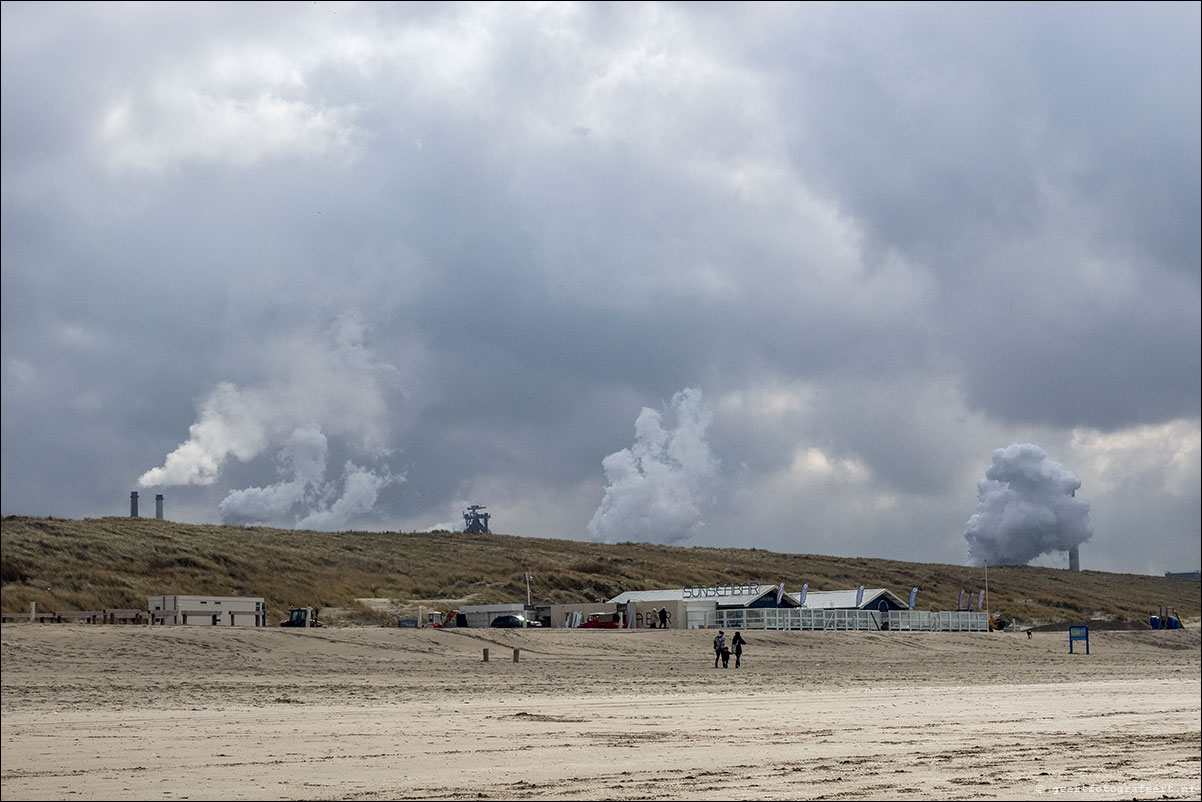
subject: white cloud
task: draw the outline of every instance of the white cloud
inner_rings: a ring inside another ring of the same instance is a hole
[[[209,94],[189,87],[163,86],[141,96],[124,101],[109,110],[102,125],[101,140],[109,168],[115,171],[143,171],[155,173],[180,164],[201,162],[243,167],[268,159],[292,157],[350,156],[355,136],[352,108],[323,108],[308,102],[286,99],[267,92],[246,99]]]
[[[1071,448],[1080,459],[1088,461],[1092,476],[1099,485],[1095,493],[1112,492],[1133,485],[1180,498],[1195,497],[1199,489],[1202,446],[1202,424],[1197,420],[1178,419],[1161,424],[1141,426],[1109,433],[1088,429],[1073,430]]]

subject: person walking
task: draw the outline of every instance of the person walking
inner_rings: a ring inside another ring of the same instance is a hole
[[[664,629],[668,628],[668,612],[666,607],[664,607],[659,609],[658,614],[660,628]]]
[[[715,654],[715,662],[714,667],[717,668],[724,651],[727,650],[724,632],[720,630],[713,640],[713,646]]]
[[[732,650],[735,657],[735,668],[741,668],[741,656],[743,647],[746,642],[739,631],[736,631],[732,639],[731,644]]]

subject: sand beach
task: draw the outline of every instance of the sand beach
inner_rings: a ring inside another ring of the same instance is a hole
[[[1069,653],[1066,633],[748,632],[744,668],[714,669],[709,631],[425,630],[362,628],[302,629],[3,624],[0,790],[4,799],[870,799],[1198,799],[1202,780],[1202,644],[1197,630],[1091,633],[1090,655]]]

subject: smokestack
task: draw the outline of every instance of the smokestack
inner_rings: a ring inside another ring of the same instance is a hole
[[[130,498],[130,517],[135,518],[139,517],[138,508],[138,492],[132,491]]]
[[[156,515],[155,513],[156,520],[163,520],[164,516],[164,498],[163,494],[156,494],[155,500],[156,502]]]
[[[1073,545],[1068,552],[1069,558],[1069,571],[1080,572],[1079,553],[1079,545]]]

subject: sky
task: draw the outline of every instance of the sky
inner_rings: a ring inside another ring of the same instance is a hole
[[[2,3],[2,93],[2,514],[81,518],[127,515],[134,490],[146,517],[160,492],[171,521],[390,531],[462,528],[465,507],[484,504],[496,533],[605,542],[639,541],[963,564],[998,532],[981,529],[988,514],[1041,513],[1006,479],[1010,457],[1071,500],[1082,569],[1146,573],[1198,569],[1200,560],[1200,52],[1199,3],[955,4],[328,3],[216,4]],[[1034,565],[1067,566],[1064,551],[1036,554]]]

